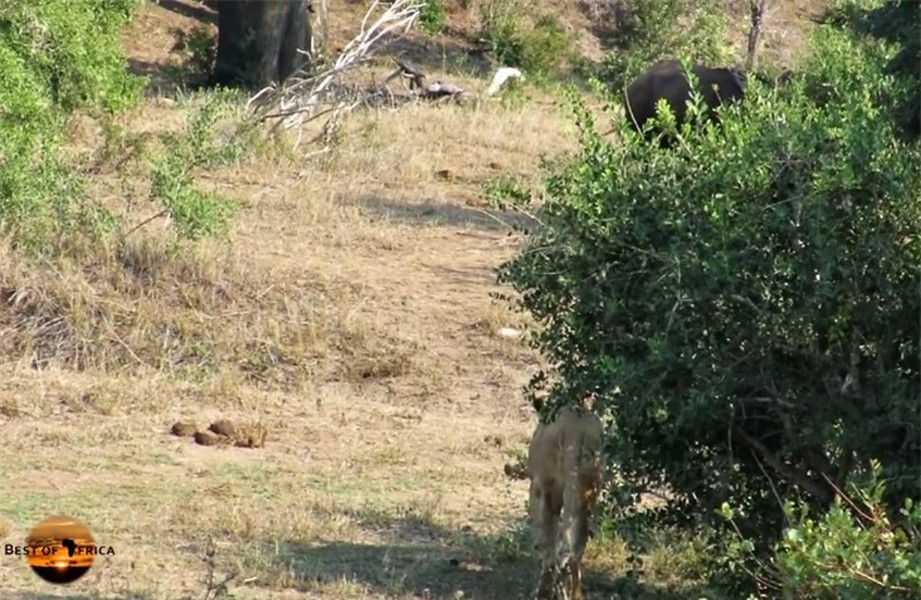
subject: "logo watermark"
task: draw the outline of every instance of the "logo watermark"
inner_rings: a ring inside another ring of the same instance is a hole
[[[111,556],[116,553],[111,546],[97,545],[89,529],[82,523],[66,516],[59,515],[46,518],[35,525],[28,534],[25,545],[3,544],[3,553],[7,556],[23,556],[34,572],[44,580],[54,584],[66,584],[76,581],[88,572],[97,556]]]

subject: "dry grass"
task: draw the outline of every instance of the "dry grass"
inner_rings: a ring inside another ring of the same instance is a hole
[[[115,546],[117,556],[98,560],[88,576],[64,591],[44,585],[14,556],[0,560],[1,598],[80,597],[167,599],[202,596],[206,566],[199,557],[213,541],[215,570],[239,575],[229,585],[235,598],[261,598],[527,598],[536,573],[524,520],[527,482],[508,482],[501,467],[522,454],[534,422],[518,392],[540,362],[522,340],[499,336],[500,327],[523,327],[527,321],[489,298],[497,290],[492,269],[517,251],[520,241],[506,226],[515,217],[483,208],[483,186],[496,176],[533,179],[541,156],[574,149],[574,134],[554,100],[537,95],[533,102],[515,110],[494,102],[478,106],[410,106],[397,113],[361,112],[349,120],[340,144],[331,155],[310,159],[258,151],[240,164],[199,174],[202,184],[236,199],[242,207],[229,241],[171,255],[164,226],[157,220],[122,242],[37,267],[0,243],[0,428],[4,436],[0,458],[0,539],[15,544],[33,523],[52,513],[68,514],[87,523],[100,543]],[[148,2],[124,39],[135,65],[148,69],[167,60],[171,26],[190,29],[195,20],[178,15]],[[265,448],[203,447],[167,433],[177,419],[205,424],[220,418],[261,424],[269,430]],[[141,160],[115,169],[105,162],[94,179],[96,195],[137,223],[149,215]],[[128,133],[114,155],[140,141],[152,152],[156,133],[179,130],[195,100],[152,98],[123,124]],[[586,585],[590,597],[602,597],[624,565],[626,550],[616,539],[589,542]],[[101,131],[76,119],[72,128],[73,155],[99,149]],[[484,82],[452,77],[475,90]],[[635,597],[661,597],[650,588]]]
[[[534,172],[537,144],[550,150],[572,147],[572,138],[552,104],[537,111],[506,112],[500,107],[411,107],[398,114],[364,114],[352,120],[336,153],[313,161],[261,153],[238,165],[202,174],[203,183],[239,200],[242,208],[229,244],[211,243],[194,253],[170,255],[165,229],[157,221],[110,248],[88,248],[89,260],[63,258],[37,269],[6,245],[0,246],[0,284],[7,302],[0,316],[5,363],[0,380],[0,417],[5,437],[1,502],[12,539],[48,512],[72,514],[88,523],[99,541],[116,547],[117,557],[99,563],[78,587],[92,594],[172,599],[201,593],[204,568],[198,557],[208,539],[215,539],[218,568],[240,571],[239,597],[280,597],[298,591],[326,598],[449,597],[458,589],[476,597],[515,597],[530,571],[524,560],[507,572],[479,549],[523,515],[519,485],[505,483],[502,452],[483,440],[529,429],[531,414],[515,397],[535,359],[523,343],[498,337],[498,327],[516,324],[505,308],[493,304],[493,268],[517,248],[506,227],[481,209],[482,185],[498,170],[523,176]],[[270,433],[263,449],[201,447],[167,433],[178,419],[206,423],[220,417],[263,423]],[[125,127],[153,152],[153,134],[179,129],[192,102],[151,99]],[[142,186],[103,167],[97,178],[98,195],[137,223],[150,213]],[[49,593],[17,560],[0,562],[5,591]],[[75,155],[99,147],[101,131],[75,121],[72,139]],[[457,176],[441,181],[434,172],[448,167]],[[144,169],[140,163],[125,166],[135,176]]]

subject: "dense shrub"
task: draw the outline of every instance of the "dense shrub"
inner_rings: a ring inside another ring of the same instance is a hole
[[[830,5],[826,15],[827,22],[843,26],[848,26],[858,33],[883,39],[900,44],[901,50],[888,62],[887,71],[893,74],[898,82],[907,88],[907,93],[898,107],[896,118],[903,128],[908,139],[914,139],[921,135],[921,67],[921,36],[918,29],[921,22],[921,3],[914,0],[838,0]]]
[[[111,215],[84,200],[81,181],[58,158],[61,133],[68,116],[77,109],[99,116],[131,106],[139,97],[143,81],[128,75],[118,44],[118,34],[138,0],[74,0],[66,2],[35,0],[30,2],[0,1],[0,70],[3,74],[3,83],[0,87],[0,227],[11,232],[20,245],[35,248],[41,246],[52,234],[78,231],[88,234],[111,222]]]
[[[69,237],[93,237],[122,228],[117,216],[84,193],[84,181],[73,164],[65,164],[60,151],[67,120],[78,110],[100,121],[109,142],[120,135],[113,116],[137,104],[146,81],[130,75],[117,36],[126,23],[138,0],[93,0],[14,2],[0,1],[0,68],[3,74],[0,97],[0,224],[18,246],[34,251],[56,251]],[[164,155],[152,157],[152,198],[163,206],[162,214],[171,216],[178,239],[193,239],[225,231],[234,207],[228,200],[195,189],[191,170],[236,160],[252,136],[238,127],[218,141],[218,126],[235,120],[230,96],[219,91],[192,117],[183,136],[166,136]],[[112,151],[107,145],[102,154]]]
[[[541,324],[533,340],[555,368],[532,379],[530,393],[549,387],[547,411],[591,393],[599,410],[614,419],[606,448],[619,474],[608,510],[623,517],[636,512],[641,490],[666,490],[669,500],[653,520],[680,526],[718,525],[718,508],[726,501],[735,509],[734,524],[760,554],[779,538],[785,518],[779,499],[799,499],[813,510],[824,511],[853,478],[866,475],[870,459],[879,461],[879,477],[888,483],[880,502],[894,515],[908,497],[917,499],[921,464],[921,426],[918,421],[921,258],[921,152],[901,139],[892,117],[905,92],[885,69],[898,47],[856,39],[825,26],[814,37],[813,54],[782,96],[753,85],[746,102],[724,111],[723,126],[683,127],[677,150],[668,153],[646,143],[620,120],[618,142],[601,138],[578,98],[572,97],[582,138],[579,157],[548,179],[548,201],[537,215],[544,227],[532,234],[526,249],[500,269],[500,278],[519,292],[518,304]]]
[[[480,6],[482,35],[488,42],[496,60],[501,65],[520,68],[530,76],[538,79],[556,74],[571,57],[573,41],[571,37],[553,16],[537,13],[532,0],[488,0]]]
[[[880,598],[916,598],[921,596],[921,506],[907,498],[893,520],[885,504],[886,484],[879,478],[880,464],[872,460],[866,481],[849,485],[849,490],[838,495],[827,513],[816,515],[802,502],[785,502],[784,508],[787,524],[782,538],[774,547],[774,557],[766,562],[757,560],[751,553],[752,544],[746,540],[733,536],[727,548],[726,561],[733,566],[749,572],[765,589],[787,598],[874,600]],[[730,507],[724,506],[722,512],[731,523],[734,514]]]

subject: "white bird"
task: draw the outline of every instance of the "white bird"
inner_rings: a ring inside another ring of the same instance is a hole
[[[498,334],[503,337],[510,338],[516,338],[521,336],[522,332],[516,329],[509,327],[502,327],[498,329]]]
[[[525,80],[524,76],[520,70],[516,68],[506,67],[500,67],[494,75],[492,82],[486,92],[486,96],[491,96],[498,92],[509,79],[516,79]]]

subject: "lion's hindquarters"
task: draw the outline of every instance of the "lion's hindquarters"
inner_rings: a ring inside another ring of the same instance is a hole
[[[559,518],[562,508],[562,495],[561,486],[557,480],[533,477],[530,486],[530,499],[529,506],[532,525],[536,533],[542,559],[542,565],[547,565],[554,562],[553,550],[559,533]]]
[[[529,451],[529,470],[531,477],[530,512],[541,549],[541,582],[538,587],[538,595],[563,584],[571,598],[581,598],[581,561],[588,539],[591,514],[600,490],[603,467],[602,447],[603,429],[600,420],[592,413],[568,409],[561,413],[553,424],[536,429]],[[565,581],[552,582],[565,572]]]
[[[564,455],[564,468],[567,476],[563,502],[564,523],[563,544],[561,559],[567,558],[571,579],[571,592],[574,598],[581,598],[581,563],[588,540],[591,516],[600,491],[602,482],[603,460],[601,449],[602,441],[602,431],[601,424],[594,415],[582,417],[590,420],[571,450]]]

